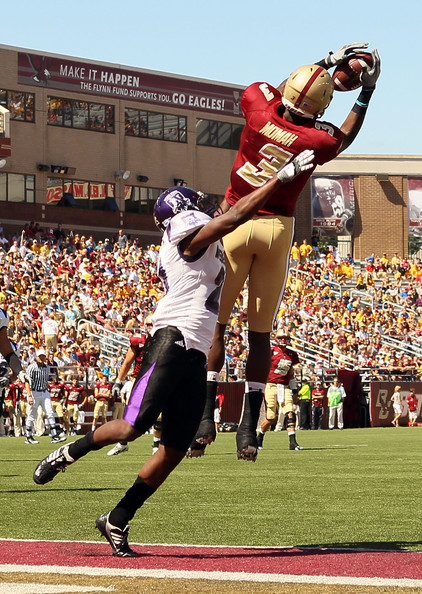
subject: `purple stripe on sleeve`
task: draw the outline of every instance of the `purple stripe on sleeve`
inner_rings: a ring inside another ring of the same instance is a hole
[[[150,377],[155,367],[155,362],[144,376],[143,375],[140,379],[134,386],[132,390],[129,402],[125,410],[123,418],[124,420],[134,427],[138,415],[140,410],[148,383]]]

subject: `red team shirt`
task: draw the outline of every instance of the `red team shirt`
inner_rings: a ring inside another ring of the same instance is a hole
[[[323,399],[325,395],[325,393],[324,389],[322,389],[316,388],[312,390],[312,402],[315,406],[319,407],[323,407]]]
[[[66,385],[65,388],[67,392],[67,403],[73,405],[78,403],[80,396],[84,390],[84,386],[80,386]]]
[[[104,384],[100,382],[97,382],[94,387],[98,390],[97,401],[108,401],[111,397],[111,395],[112,385],[108,383]]]
[[[271,348],[271,366],[267,382],[272,383],[281,384],[288,386],[290,381],[294,375],[293,367],[299,363],[299,358],[296,352],[288,348],[283,351],[280,347],[276,346]]]
[[[64,396],[65,392],[65,385],[66,384],[62,383],[57,384],[53,382],[49,382],[48,385],[51,400],[54,401],[60,401]]]
[[[136,378],[141,367],[142,362],[143,358],[143,348],[145,344],[146,340],[145,335],[133,335],[130,339],[130,347],[134,350],[135,354],[135,362],[132,374],[133,377]]]
[[[343,133],[330,123],[317,120],[307,120],[299,126],[287,120],[276,111],[282,105],[280,91],[268,84],[258,82],[249,86],[242,95],[241,106],[246,122],[241,138],[239,150],[231,174],[231,184],[227,190],[225,198],[230,205],[234,205],[239,199],[262,185],[280,169],[286,162],[306,149],[313,149],[315,153],[315,167],[336,158],[343,139]],[[270,215],[293,216],[297,200],[313,170],[313,168],[299,175],[287,184],[282,184],[267,201],[265,205],[257,214],[261,215]]]
[[[410,412],[415,412],[417,409],[418,404],[418,400],[417,396],[413,396],[409,394],[406,399],[407,401],[408,408]]]
[[[13,400],[12,401],[13,406],[16,406],[16,404],[21,398],[22,386],[24,386],[24,384],[14,383],[10,383],[8,387],[7,395],[6,395],[5,399],[9,400]]]

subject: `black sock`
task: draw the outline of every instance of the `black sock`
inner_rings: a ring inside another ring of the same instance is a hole
[[[214,416],[215,402],[218,389],[218,382],[212,381],[207,381],[206,388],[206,398],[204,410],[203,414],[203,418],[212,419],[214,422]]]
[[[242,418],[240,427],[241,431],[244,428],[251,431],[255,432],[257,426],[262,402],[264,394],[261,390],[252,390],[244,394],[244,405]]]
[[[111,512],[109,518],[110,523],[123,529],[124,529],[130,520],[132,519],[136,512],[143,504],[155,491],[155,489],[147,485],[142,478],[138,477],[132,486],[128,490],[125,495]]]
[[[91,451],[101,449],[102,446],[95,444],[93,440],[94,432],[90,431],[82,438],[73,443],[70,444],[68,452],[71,457],[75,460],[77,460]]]

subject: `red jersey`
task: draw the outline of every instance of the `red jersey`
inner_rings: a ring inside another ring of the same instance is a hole
[[[412,396],[413,395],[409,394],[406,399],[409,411],[412,412],[417,411],[418,401],[418,399],[416,395]]]
[[[312,402],[315,406],[320,407],[324,406],[323,405],[323,399],[325,395],[325,393],[324,389],[314,388],[316,389],[313,389],[311,394],[312,398]]]
[[[17,382],[15,385],[17,386],[19,393],[19,397],[20,401],[25,402],[27,402],[27,392],[25,386],[25,384],[21,382]]]
[[[283,107],[279,90],[266,83],[254,83],[247,88],[242,95],[241,106],[246,122],[240,141],[240,145],[231,174],[231,184],[227,190],[225,198],[230,205],[234,205],[240,198],[248,194],[253,190],[264,185],[283,165],[306,149],[313,149],[315,153],[314,167],[302,173],[286,184],[281,184],[257,214],[272,215],[293,216],[297,200],[301,192],[316,166],[328,162],[337,156],[343,139],[343,133],[330,123],[310,119],[299,126],[287,120],[277,112],[279,107]]]
[[[50,394],[50,397],[52,401],[59,401],[64,397],[65,385],[66,384],[61,383],[57,384],[53,382],[48,382],[48,386]]]
[[[132,376],[136,378],[141,367],[142,362],[143,358],[143,348],[145,344],[146,340],[146,335],[133,335],[130,339],[130,347],[134,350],[135,354],[135,363],[133,371]]]
[[[7,395],[6,395],[5,399],[11,399],[14,407],[16,404],[20,399],[22,391],[24,384],[20,383],[10,383],[8,387]]]
[[[78,403],[81,395],[84,390],[84,386],[65,385],[65,389],[67,393],[67,403],[72,405]]]
[[[94,386],[97,390],[98,394],[97,392],[96,400],[99,401],[106,401],[110,399],[111,395],[112,385],[108,383],[102,384],[104,383],[98,382]]]
[[[294,375],[293,367],[299,363],[299,358],[296,352],[288,348],[283,351],[280,347],[276,346],[271,348],[271,366],[268,378],[268,383],[274,383],[281,384],[288,386],[290,381]]]

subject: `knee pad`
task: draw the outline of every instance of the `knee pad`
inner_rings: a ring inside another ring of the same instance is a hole
[[[287,412],[284,419],[284,426],[286,429],[288,425],[295,426],[296,424],[296,413],[294,412]]]

